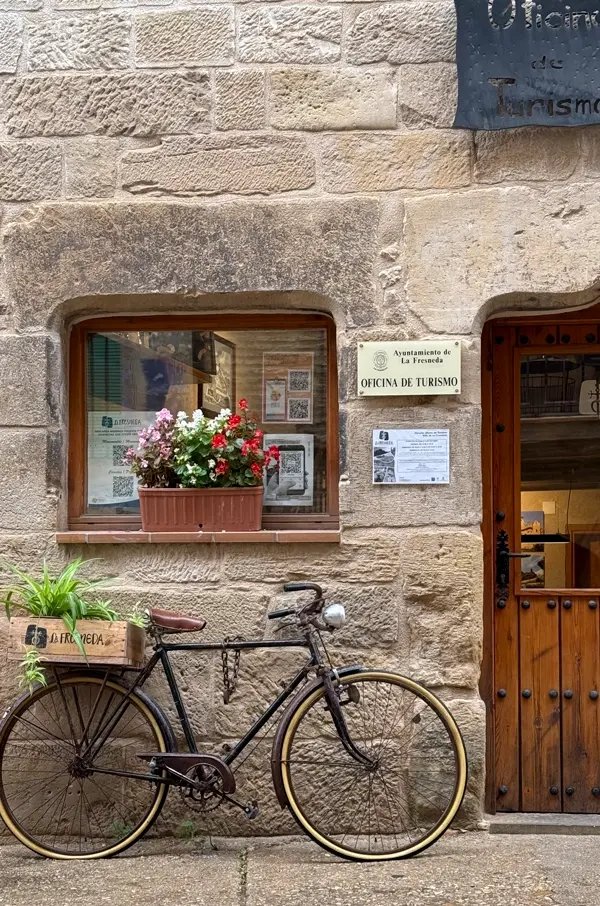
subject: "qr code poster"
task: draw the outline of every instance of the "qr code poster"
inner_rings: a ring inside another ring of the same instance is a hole
[[[124,505],[131,507],[138,501],[137,481],[123,461],[127,450],[138,445],[138,432],[153,422],[155,417],[155,411],[135,411],[120,410],[116,411],[89,412],[87,430],[88,443],[87,448],[88,471],[87,500],[89,506]]]
[[[264,436],[264,448],[275,445],[280,449],[279,464],[273,463],[266,470],[264,482],[264,506],[297,507],[312,506],[314,494],[314,436],[307,434],[269,434]]]
[[[314,356],[312,352],[269,352],[263,354],[263,423],[304,423],[311,424],[313,420],[313,390]]]

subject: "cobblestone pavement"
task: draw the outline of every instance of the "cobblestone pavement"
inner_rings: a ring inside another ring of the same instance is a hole
[[[62,862],[40,859],[21,847],[10,844],[0,847],[0,906],[125,906],[143,904],[165,906],[303,906],[316,903],[323,906],[468,906],[600,906],[600,836],[493,836],[483,833],[451,833],[418,858],[379,865],[363,865],[338,861],[302,839],[216,841],[216,850],[204,841],[173,841],[162,839],[144,841],[122,857],[94,862]]]

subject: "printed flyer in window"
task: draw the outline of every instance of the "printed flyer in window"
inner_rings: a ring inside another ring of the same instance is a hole
[[[138,448],[138,432],[152,423],[157,415],[154,411],[93,411],[88,413],[88,489],[87,493],[88,505],[113,505],[130,503],[138,499],[137,479],[123,462],[126,451],[131,447]]]

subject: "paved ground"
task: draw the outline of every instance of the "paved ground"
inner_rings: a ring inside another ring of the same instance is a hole
[[[294,838],[275,842],[240,840],[218,842],[216,851],[203,842],[157,840],[141,843],[128,854],[111,860],[65,863],[40,859],[18,845],[0,846],[0,906],[177,906],[354,906],[560,906],[600,906],[600,836],[495,836],[484,833],[451,833],[420,857],[407,861],[368,866],[338,861],[308,842]]]

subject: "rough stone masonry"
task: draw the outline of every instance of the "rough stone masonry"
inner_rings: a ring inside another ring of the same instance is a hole
[[[493,311],[584,304],[600,271],[600,134],[596,127],[479,134],[450,130],[455,106],[454,15],[452,0],[187,2],[178,0],[0,0],[0,205],[2,236],[0,287],[0,557],[34,570],[44,556],[57,567],[77,553],[93,559],[89,572],[115,577],[114,601],[122,609],[138,601],[206,616],[211,640],[229,631],[261,634],[285,579],[315,578],[348,607],[348,625],[339,635],[340,658],[400,669],[429,684],[450,704],[468,743],[471,771],[463,819],[472,826],[481,816],[484,772],[485,709],[478,693],[482,630],[482,573],[480,457],[480,331]],[[329,311],[337,324],[340,385],[342,544],[56,545],[54,533],[66,528],[67,335],[73,319],[109,312],[302,310]],[[463,342],[463,392],[459,398],[359,399],[356,394],[355,351],[358,340],[429,338],[437,333]],[[452,471],[448,487],[372,487],[371,429],[381,424],[402,427],[451,427]],[[179,665],[199,736],[209,745],[229,740],[276,686],[290,664],[255,655],[243,663],[241,690],[252,692],[248,704],[220,705],[219,665],[210,661]],[[289,829],[274,804],[247,833]],[[2,700],[14,695],[13,677],[2,667]]]

